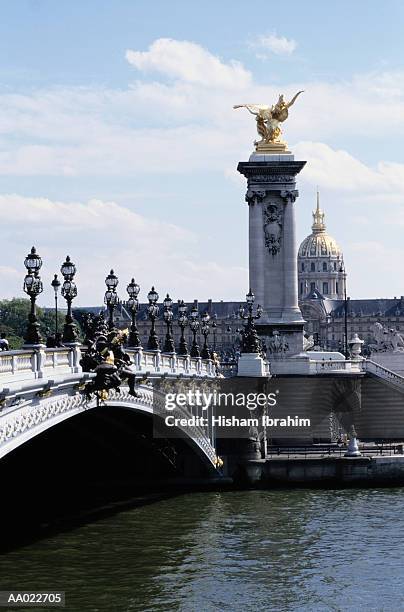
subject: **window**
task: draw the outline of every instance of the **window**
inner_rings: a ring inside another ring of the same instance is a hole
[[[314,291],[316,289],[316,285],[315,282],[311,282],[310,285],[310,291]],[[314,265],[313,263],[312,265]]]
[[[311,266],[310,268],[313,273],[315,270],[315,262],[314,264],[312,261]]]
[[[323,295],[327,295],[328,293],[328,282],[323,282]]]
[[[337,281],[336,283],[336,291],[337,295],[339,291],[339,285]]]
[[[302,296],[303,292],[303,282],[301,282],[300,285],[300,293]]]
[[[327,263],[325,262],[323,262],[323,271],[327,271]]]
[[[338,270],[337,269],[337,265],[335,261],[334,263],[334,271]]]
[[[303,262],[301,265],[301,271],[304,271],[305,267]]]

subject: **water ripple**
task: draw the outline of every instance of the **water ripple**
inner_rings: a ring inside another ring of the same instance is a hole
[[[104,612],[177,610],[181,612],[226,610],[248,612],[264,609],[278,612],[379,611],[404,608],[404,589],[401,584],[404,567],[402,544],[404,537],[404,489],[350,490],[331,491],[305,490],[204,493],[181,496],[124,512],[117,515],[41,541],[0,557],[1,588],[66,590],[66,610]]]

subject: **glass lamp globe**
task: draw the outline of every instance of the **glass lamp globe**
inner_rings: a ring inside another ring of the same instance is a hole
[[[115,290],[119,282],[117,276],[115,275],[113,270],[111,268],[110,274],[106,277],[105,282],[106,285],[109,291],[111,291]]]
[[[39,271],[42,265],[42,261],[41,257],[37,254],[35,247],[32,247],[30,252],[27,256],[24,261],[24,265],[28,271],[33,271],[31,272]]]
[[[62,264],[61,268],[61,272],[63,276],[66,280],[71,280],[74,276],[76,272],[76,268],[74,264],[71,260],[69,256],[66,256],[66,261]]]
[[[153,285],[151,289],[152,290],[148,293],[147,297],[149,301],[151,304],[155,304],[158,301],[159,297],[159,296],[154,287]]]

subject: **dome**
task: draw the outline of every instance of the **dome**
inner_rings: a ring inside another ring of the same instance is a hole
[[[304,239],[299,248],[298,253],[299,257],[336,257],[342,258],[342,252],[336,240],[324,232],[320,234],[312,234]]]
[[[326,227],[324,221],[324,213],[320,210],[319,203],[319,196],[317,193],[317,207],[315,212],[313,212],[313,217],[312,234],[306,237],[301,244],[299,248],[298,255],[300,257],[306,257],[311,258],[326,257],[341,258],[343,257],[342,252],[335,239],[330,236],[326,233]]]

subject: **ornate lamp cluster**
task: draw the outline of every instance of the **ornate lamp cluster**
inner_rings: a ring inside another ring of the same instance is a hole
[[[40,328],[36,314],[36,301],[37,297],[43,290],[43,285],[39,273],[42,266],[42,259],[37,253],[35,247],[32,247],[31,251],[24,260],[24,264],[27,271],[24,281],[24,291],[29,296],[31,303],[31,309],[28,318],[28,324],[25,336],[25,340],[27,344],[40,344],[42,340],[39,329]]]
[[[250,288],[248,295],[246,295],[247,315],[244,306],[241,305],[239,309],[239,314],[242,319],[247,321],[244,325],[244,329],[242,332],[242,344],[241,351],[244,353],[255,353],[260,352],[261,346],[260,340],[259,340],[255,326],[255,321],[261,317],[262,313],[262,307],[258,304],[255,316],[253,313],[255,297]]]
[[[211,356],[208,344],[208,337],[210,333],[210,315],[206,311],[201,317],[195,304],[189,313],[187,306],[182,299],[178,304],[178,317],[177,322],[181,331],[178,351],[179,355],[188,355],[188,348],[184,332],[188,324],[193,335],[193,339],[190,353],[192,357],[201,357],[208,360]],[[58,331],[58,291],[61,286],[61,293],[67,304],[67,312],[63,329],[63,343],[68,344],[77,342],[77,330],[72,314],[72,303],[77,294],[77,287],[74,280],[77,268],[68,255],[60,270],[63,277],[63,283],[60,282],[56,273],[51,283],[55,296],[55,341],[61,340]],[[39,273],[42,266],[42,259],[37,253],[34,246],[23,262],[27,271],[24,281],[24,290],[30,298],[31,306],[25,338],[26,344],[39,346],[42,342],[36,310],[36,298],[43,290],[43,285]],[[126,289],[129,298],[125,303],[131,315],[131,325],[128,343],[130,348],[142,348],[136,319],[139,309],[139,297],[140,287],[132,278]],[[115,327],[114,312],[120,301],[117,291],[119,280],[112,269],[105,279],[106,289],[104,297],[104,302],[108,311],[108,328],[111,332]],[[156,329],[156,321],[159,316],[159,295],[153,286],[147,296],[148,301],[147,312],[151,325],[147,346],[149,350],[160,350],[160,344]],[[173,310],[173,302],[168,293],[163,301],[163,318],[166,326],[166,330],[163,351],[167,353],[176,353],[173,332],[174,315]],[[197,336],[200,330],[205,340],[201,352],[198,344]],[[216,344],[216,323],[213,322],[214,340]]]
[[[182,299],[178,304],[178,317],[177,322],[181,331],[178,353],[182,355],[188,355],[188,348],[184,333],[185,328],[189,325],[193,335],[193,340],[190,355],[194,357],[210,358],[210,352],[208,346],[207,339],[210,332],[210,316],[206,311],[200,319],[198,309],[194,306],[188,316],[188,308]],[[128,295],[128,299],[125,304],[131,314],[131,325],[128,346],[132,348],[141,348],[141,344],[139,332],[137,325],[137,315],[139,311],[139,298],[140,287],[133,277],[126,288]],[[159,317],[160,312],[158,304],[159,295],[153,285],[147,296],[148,301],[147,310],[147,315],[151,323],[150,331],[147,343],[147,350],[160,350],[160,343],[156,329],[156,322]],[[176,353],[173,333],[174,314],[173,309],[173,301],[168,293],[163,301],[162,315],[166,326],[166,330],[163,351],[167,353]],[[107,307],[109,315],[108,326],[111,331],[114,327],[114,309],[120,302],[116,290],[119,280],[112,269],[105,281],[107,288],[104,298],[104,302]],[[204,344],[201,354],[197,340],[199,329],[204,337]]]
[[[31,309],[28,318],[28,323],[25,338],[26,345],[40,345],[42,342],[36,310],[36,300],[38,296],[43,290],[43,285],[39,273],[42,266],[42,259],[37,253],[35,247],[32,247],[31,251],[24,260],[24,264],[27,271],[24,281],[24,291],[29,296],[31,303]],[[67,313],[63,333],[63,343],[73,343],[77,341],[77,336],[76,327],[72,315],[72,301],[77,295],[77,288],[74,281],[74,277],[76,272],[76,268],[68,255],[65,262],[61,265],[61,272],[64,278],[61,292],[67,303]],[[58,334],[57,321],[57,298],[60,282],[55,274],[51,285],[54,290],[55,296],[55,313],[56,317],[55,326],[55,340]]]
[[[119,299],[116,290],[118,283],[119,283],[118,278],[114,273],[115,272],[111,269],[110,274],[106,277],[105,282],[107,289],[104,296],[104,302],[107,307],[109,316],[108,321],[108,327],[110,331],[114,328],[114,311],[115,307],[119,304]]]
[[[77,295],[77,288],[74,279],[76,272],[76,267],[68,255],[61,267],[61,273],[64,279],[62,286],[61,293],[62,297],[66,300],[67,306],[67,312],[63,332],[63,337],[62,339],[64,343],[73,343],[77,342],[77,332],[72,315],[72,301]]]
[[[190,355],[194,357],[201,357],[208,360],[211,356],[207,341],[210,331],[210,316],[206,311],[200,319],[198,308],[194,305],[189,314],[187,306],[182,299],[178,304],[178,315],[177,322],[181,331],[178,349],[178,355],[189,355],[185,334],[185,328],[189,325],[193,336],[193,340]],[[137,316],[139,309],[139,302],[138,298],[140,287],[133,278],[126,288],[129,298],[125,304],[131,315],[131,327],[129,337],[128,346],[132,348],[140,348],[141,344],[139,332],[137,326]],[[156,329],[156,323],[161,312],[158,305],[159,295],[153,285],[148,294],[147,316],[151,323],[147,344],[147,350],[160,350],[160,343]],[[172,298],[167,294],[163,301],[162,317],[166,326],[166,330],[163,351],[167,353],[176,353],[173,332],[174,315]],[[118,281],[112,270],[106,281],[108,289],[105,295],[105,302],[109,310],[109,323],[111,330],[114,325],[113,315],[114,307],[119,301],[115,291]],[[199,329],[204,337],[204,344],[201,353],[197,340]]]

